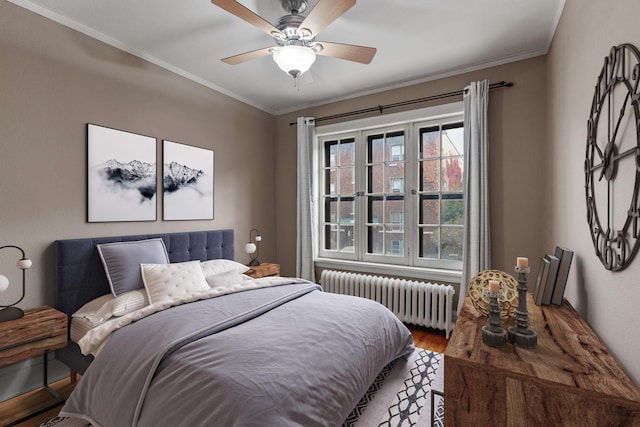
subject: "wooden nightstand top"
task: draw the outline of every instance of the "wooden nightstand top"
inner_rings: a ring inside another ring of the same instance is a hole
[[[280,265],[272,263],[262,263],[256,266],[250,266],[250,270],[248,270],[245,274],[254,278],[266,277],[271,276],[280,276]]]
[[[8,365],[58,349],[66,347],[68,339],[68,319],[67,315],[53,308],[45,306],[24,310],[25,314],[22,318],[6,322],[0,323],[0,367]]]

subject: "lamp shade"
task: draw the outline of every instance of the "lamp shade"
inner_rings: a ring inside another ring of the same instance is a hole
[[[18,261],[17,260],[16,267],[19,269],[23,270],[25,269],[29,269],[32,265],[32,261],[29,259],[25,258]]]
[[[316,57],[315,52],[309,47],[293,45],[286,45],[288,46],[283,46],[274,51],[273,58],[279,68],[294,77],[298,77],[309,69],[314,62]]]
[[[7,290],[9,285],[9,281],[7,277],[3,275],[0,275],[0,293],[5,291]]]
[[[245,252],[249,254],[251,254],[255,252],[256,250],[257,249],[255,244],[253,243],[249,243],[245,244]]]

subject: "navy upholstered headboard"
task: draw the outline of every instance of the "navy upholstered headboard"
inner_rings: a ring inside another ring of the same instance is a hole
[[[97,244],[124,241],[131,241],[155,238],[162,238],[166,246],[171,262],[181,262],[195,260],[234,259],[234,230],[216,230],[211,231],[184,232],[174,233],[73,239],[55,241],[55,308],[69,315],[72,314],[89,301],[110,292],[105,272],[96,247]],[[83,373],[91,360],[80,355],[76,344],[70,343],[69,348],[58,352],[58,358],[77,372]]]

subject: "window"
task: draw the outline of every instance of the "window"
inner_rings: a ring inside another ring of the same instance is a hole
[[[464,162],[462,106],[458,103],[445,114],[426,115],[401,121],[389,120],[390,124],[376,124],[374,118],[317,129],[321,209],[318,226],[320,230],[319,255],[324,258],[459,270],[462,265],[463,207],[464,198],[463,185]]]
[[[461,122],[445,125],[418,127],[419,143],[418,167],[419,171],[418,211],[419,257],[427,259],[460,260],[462,255],[463,205],[463,128]]]
[[[333,251],[340,253],[354,253],[355,197],[355,138],[348,138],[332,139],[324,142],[324,190],[323,194],[324,224],[324,250]]]

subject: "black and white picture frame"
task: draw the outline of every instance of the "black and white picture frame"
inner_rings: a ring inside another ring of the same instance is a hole
[[[87,222],[148,221],[155,221],[157,217],[156,139],[151,137],[92,124],[87,124]]]
[[[214,216],[214,151],[210,150],[165,140],[163,144],[163,220],[212,220]]]

